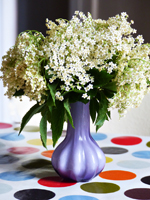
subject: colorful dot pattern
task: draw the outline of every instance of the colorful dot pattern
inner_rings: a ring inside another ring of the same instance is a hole
[[[133,173],[128,171],[118,170],[111,170],[107,171],[104,171],[99,174],[100,177],[104,179],[113,180],[118,180],[116,181],[121,180],[127,180],[134,179],[136,176],[137,175]]]
[[[96,198],[91,196],[77,195],[68,195],[70,196],[66,196],[59,199],[60,200],[99,200]]]
[[[25,126],[25,129],[24,127],[23,131],[28,132],[39,132],[39,127],[37,126]],[[20,129],[20,127],[15,127],[14,130],[19,131]]]
[[[133,136],[135,137],[131,136],[123,136],[121,137],[116,137],[111,140],[112,143],[120,145],[136,145],[142,142],[142,139],[138,137]]]
[[[6,123],[0,123],[0,129],[7,129],[12,127],[12,124]]]
[[[87,192],[100,194],[104,194],[113,193],[119,190],[121,188],[116,184],[108,182],[107,183],[105,182],[93,182],[91,183],[86,183],[81,185],[81,189]]]
[[[47,150],[43,147],[40,138],[39,127],[33,126],[26,126],[20,136],[18,137],[19,127],[13,130],[12,125],[7,123],[0,123],[0,195],[0,199],[7,199],[30,200],[36,199],[39,200],[47,200],[51,199],[58,200],[78,200],[123,199],[133,199],[146,200],[150,199],[150,173],[149,175],[150,167],[150,141],[149,137],[135,136],[122,136],[100,133],[91,133],[93,138],[101,148],[105,154],[106,160],[106,165],[102,172],[96,177],[88,182],[83,182],[77,183],[69,180],[65,180],[58,175],[53,168],[51,160],[54,151],[52,139],[51,131],[48,131]],[[63,136],[57,145],[62,141],[65,136],[63,133]]]
[[[24,139],[25,137],[23,135],[19,135],[18,137],[18,133],[13,132],[13,133],[4,134],[0,134],[0,138],[4,140],[11,141],[19,141]]]
[[[33,174],[29,174],[23,171],[8,171],[0,173],[0,179],[8,181],[23,181],[32,179],[36,176]]]
[[[39,151],[39,149],[33,147],[29,147],[25,146],[27,147],[14,147],[7,149],[8,151],[9,152],[13,154],[30,154],[35,153]]]
[[[39,184],[47,187],[55,187],[53,188],[57,187],[55,188],[59,187],[57,188],[62,187],[66,187],[71,186],[77,184],[74,182],[68,181],[63,179],[63,178],[56,176],[52,176],[54,177],[47,177],[43,178],[38,181]]]
[[[54,196],[55,198],[55,193],[51,191],[47,190],[39,189],[28,189],[26,190],[22,190],[15,193],[14,196],[16,199],[23,200],[33,200],[33,198],[37,200],[48,200],[53,198]]]
[[[40,139],[31,139],[33,140],[28,140],[27,143],[32,145],[41,146],[42,146],[42,143]],[[47,141],[47,145],[52,145],[53,144],[52,139],[48,139]]]

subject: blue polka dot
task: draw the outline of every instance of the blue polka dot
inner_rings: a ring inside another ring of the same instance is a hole
[[[6,145],[0,142],[0,148],[4,147]]]
[[[26,174],[25,172],[21,171],[9,171],[11,172],[6,172],[0,173],[0,179],[10,181],[21,181],[33,179],[35,176],[34,174]]]
[[[138,151],[131,154],[135,157],[147,159],[150,159],[150,151]]]
[[[18,135],[18,133],[14,133],[16,132],[12,133],[6,134],[1,134],[0,137],[2,139],[10,141],[16,141],[23,140],[25,137],[22,135]]]
[[[78,195],[68,195],[70,196],[66,196],[59,199],[60,200],[99,200],[97,198],[88,196]]]
[[[150,167],[150,163],[149,162],[145,162],[142,160],[143,161],[139,160],[141,161],[137,160],[122,160],[124,161],[119,161],[117,164],[117,165],[125,168],[138,169],[146,168]]]
[[[12,187],[9,185],[2,183],[0,183],[0,194],[6,193],[12,190]]]
[[[91,134],[94,140],[98,141],[99,140],[103,140],[107,138],[107,135],[106,134],[98,133],[93,133]]]

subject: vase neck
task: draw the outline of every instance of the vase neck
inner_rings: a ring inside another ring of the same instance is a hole
[[[90,134],[90,116],[89,107],[89,103],[85,104],[81,102],[78,102],[71,104],[71,113],[73,121],[74,127],[76,128],[72,128],[71,124],[69,122],[68,125],[67,132],[67,136],[70,137],[69,135],[72,134],[74,134],[76,138],[77,137],[84,139],[84,137],[85,137]]]

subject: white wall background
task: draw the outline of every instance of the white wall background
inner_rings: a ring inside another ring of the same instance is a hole
[[[0,64],[2,60],[2,57],[10,47],[14,45],[15,40],[16,36],[17,24],[17,11],[16,13],[17,7],[16,0],[0,0]],[[4,121],[9,122],[11,119],[9,113],[10,115],[10,111],[8,107],[10,100],[6,99],[8,98],[4,96],[5,90],[5,88],[3,88],[3,84],[1,80],[0,82],[0,121]]]
[[[111,134],[111,133],[131,135],[150,135],[150,99],[150,95],[146,95],[140,107],[135,109],[130,110],[125,117],[119,120],[119,115],[115,109],[112,113],[112,119],[108,122],[106,121],[102,128],[99,129],[99,132],[107,133]],[[13,46],[15,42],[17,26],[17,0],[0,0],[0,61],[1,63],[1,58],[11,46]],[[2,84],[2,81],[0,81],[0,121],[3,122],[12,122],[10,123],[20,122],[22,117],[35,102],[29,102],[28,98],[24,98],[22,103],[21,101],[15,99],[9,100],[3,95],[5,91]],[[92,0],[92,6],[91,11],[92,9],[93,18],[97,18],[98,9],[97,11],[99,0]],[[37,114],[28,124],[38,125],[40,120],[40,114]],[[91,131],[95,133],[95,127],[91,122]],[[82,2],[78,3],[79,8],[77,9],[82,10]]]
[[[118,116],[117,110],[113,110],[111,114],[111,119],[110,121],[106,121],[102,127],[100,128],[98,132],[117,134],[134,135],[143,135],[150,136],[150,94],[149,94],[145,96],[141,104],[138,108],[134,108],[128,111],[125,117],[119,119],[119,114]],[[95,128],[92,123],[91,127],[91,131],[95,130]]]
[[[0,0],[0,64],[2,61],[2,56],[5,55],[9,48],[13,46],[15,44],[15,40],[17,35],[17,0]],[[35,102],[29,102],[28,98],[24,98],[22,102],[15,98],[9,99],[5,96],[4,95],[6,88],[3,87],[3,83],[0,79],[0,122],[8,122],[13,123],[20,122],[22,117],[26,112],[34,103]]]

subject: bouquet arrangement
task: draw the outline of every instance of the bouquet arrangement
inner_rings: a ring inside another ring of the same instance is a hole
[[[48,29],[46,38],[41,32],[29,30],[19,34],[13,47],[8,50],[7,54],[3,56],[1,71],[4,85],[8,87],[6,94],[9,98],[19,96],[20,100],[24,95],[37,102],[25,115],[22,120],[20,133],[33,115],[40,112],[42,116],[40,123],[40,130],[42,143],[46,148],[47,130],[47,121],[51,124],[53,144],[54,146],[61,135],[64,122],[69,120],[73,127],[73,122],[70,110],[70,104],[79,101],[86,103],[90,101],[90,113],[93,123],[95,123],[97,131],[103,125],[104,121],[109,119],[111,108],[117,108],[120,115],[124,115],[126,111],[130,108],[139,106],[145,94],[149,92],[150,78],[150,61],[149,57],[150,51],[150,44],[144,44],[143,36],[139,35],[134,39],[133,35],[137,31],[131,27],[132,21],[128,22],[128,15],[124,12],[114,17],[110,17],[108,20],[92,19],[90,12],[86,17],[82,12],[76,11],[71,20],[57,19],[55,23],[46,18],[46,25]]]

